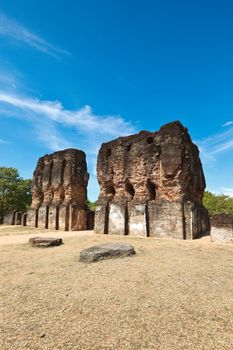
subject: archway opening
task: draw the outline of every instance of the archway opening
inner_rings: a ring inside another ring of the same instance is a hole
[[[151,200],[155,200],[156,198],[156,186],[149,178],[147,181],[147,186],[149,194],[149,199]]]
[[[146,142],[149,144],[152,144],[154,142],[154,138],[150,136],[146,138]]]
[[[111,149],[107,149],[106,152],[106,158],[110,157],[111,155]]]
[[[115,197],[114,196],[116,192],[114,187],[113,184],[109,184],[106,189],[106,194],[111,197]]]
[[[133,186],[129,180],[128,178],[125,182],[125,188],[127,193],[130,194],[131,197],[133,198],[135,194],[135,190]]]

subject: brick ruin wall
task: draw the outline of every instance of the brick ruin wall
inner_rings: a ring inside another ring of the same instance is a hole
[[[89,175],[87,171],[86,157],[84,152],[76,149],[66,149],[40,158],[33,175],[32,194],[32,201],[31,206],[27,213],[27,226],[58,229],[65,230],[83,230],[87,229],[87,220],[88,213],[86,204],[87,198],[87,187]]]
[[[178,121],[162,126],[158,132],[143,131],[138,134],[126,137],[122,137],[102,145],[98,155],[97,166],[97,175],[100,186],[100,191],[95,220],[95,233],[109,233],[123,235],[133,235],[163,237],[172,237],[182,239],[193,239],[210,231],[208,213],[202,203],[205,186],[205,180],[197,146],[193,144],[186,128]]]

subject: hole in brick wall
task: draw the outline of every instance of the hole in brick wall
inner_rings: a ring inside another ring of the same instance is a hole
[[[156,196],[156,186],[149,178],[147,181],[147,186],[149,193],[149,199],[151,200],[155,200]]]
[[[134,197],[135,193],[134,187],[133,186],[129,180],[127,179],[125,182],[125,188],[128,194],[130,194],[132,198]]]
[[[114,196],[116,192],[113,185],[111,184],[107,186],[106,191],[107,194],[112,196],[113,197]]]
[[[150,136],[146,138],[146,142],[149,144],[152,144],[154,141],[153,137]]]
[[[106,158],[110,157],[111,155],[111,149],[107,149],[106,154]]]

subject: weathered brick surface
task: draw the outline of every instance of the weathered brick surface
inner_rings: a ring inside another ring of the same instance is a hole
[[[32,198],[32,203],[27,215],[27,225],[30,226],[67,230],[83,230],[87,228],[87,208],[86,204],[87,196],[87,187],[89,175],[87,169],[85,153],[82,151],[74,149],[66,149],[40,158],[33,175]]]
[[[192,239],[204,233],[209,231],[209,223],[208,214],[202,204],[203,195],[205,187],[205,180],[197,146],[193,144],[187,130],[179,121],[162,126],[158,132],[143,131],[138,134],[126,137],[122,137],[102,145],[98,155],[97,166],[97,175],[100,186],[100,192],[96,214],[95,227],[96,233],[110,233],[161,237],[168,236],[184,239]]]

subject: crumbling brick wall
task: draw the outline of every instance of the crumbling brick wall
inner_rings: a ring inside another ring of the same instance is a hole
[[[193,144],[187,130],[179,121],[162,126],[158,132],[143,131],[138,134],[126,137],[122,137],[102,145],[98,155],[97,166],[97,175],[100,186],[100,193],[96,210],[95,233],[110,233],[161,237],[167,236],[184,239],[192,239],[209,231],[209,222],[208,213],[202,203],[205,186],[205,180],[197,146]]]
[[[87,208],[86,204],[87,198],[87,187],[89,175],[87,171],[86,157],[84,152],[76,149],[66,149],[40,158],[33,175],[32,196],[32,203],[30,208],[27,213],[27,226],[50,228],[65,230],[84,230],[87,226]]]

